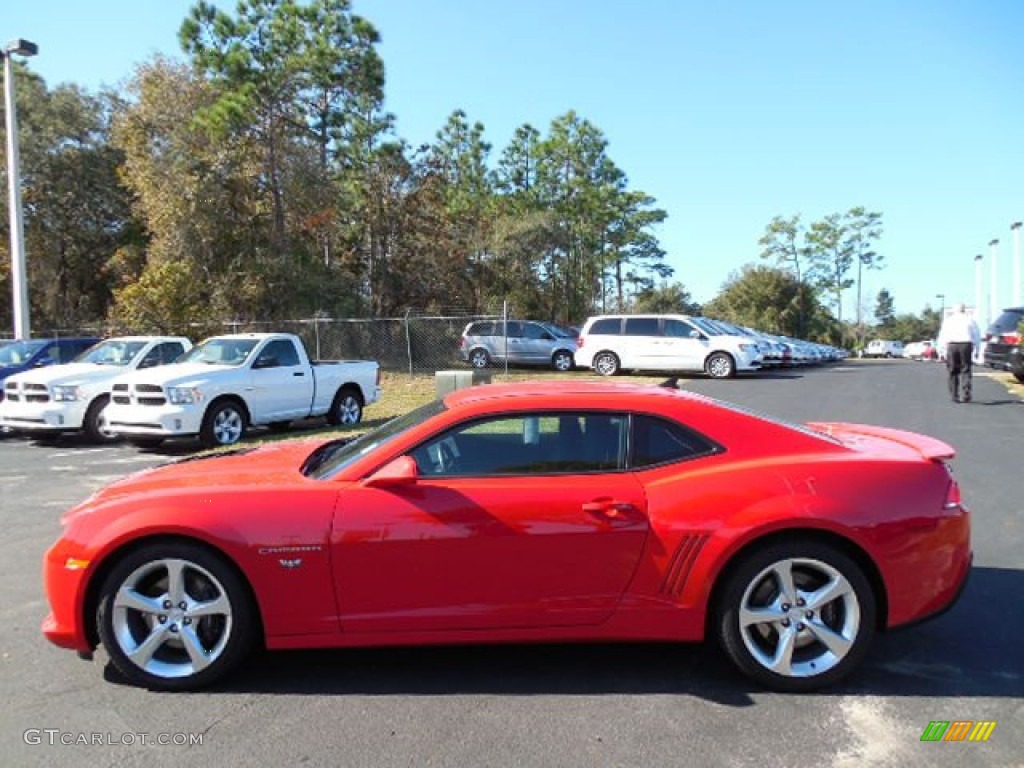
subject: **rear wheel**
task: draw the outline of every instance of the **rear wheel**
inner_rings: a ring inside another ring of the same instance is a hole
[[[593,360],[593,367],[596,372],[604,376],[612,376],[617,374],[620,369],[620,363],[619,359],[614,353],[605,351],[597,354]]]
[[[337,393],[330,409],[325,418],[328,424],[332,426],[344,426],[357,424],[361,421],[363,409],[362,401],[357,391],[350,387],[344,387]]]
[[[134,684],[162,690],[188,690],[206,686],[230,672],[244,657],[251,647],[256,633],[254,613],[247,588],[231,566],[206,548],[186,542],[153,543],[129,553],[117,563],[102,585],[96,618],[98,634],[114,666]]]
[[[769,545],[746,556],[728,576],[716,604],[716,630],[723,649],[741,671],[764,686],[786,692],[810,691],[833,683],[850,673],[864,658],[876,627],[875,597],[863,571],[852,559],[829,545],[811,541],[796,541]]]
[[[554,353],[552,357],[552,366],[556,371],[564,372],[572,370],[574,366],[574,362],[573,355],[569,352],[565,350],[559,350]]]
[[[469,362],[472,367],[478,369],[487,368],[491,362],[489,355],[486,350],[479,348],[475,348],[469,354]]]

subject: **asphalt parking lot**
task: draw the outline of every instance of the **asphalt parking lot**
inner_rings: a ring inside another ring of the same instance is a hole
[[[760,691],[741,679],[713,647],[661,645],[550,646],[319,651],[259,655],[224,685],[200,694],[157,694],[123,685],[100,652],[91,664],[46,643],[38,630],[46,609],[40,575],[42,554],[59,533],[59,515],[99,487],[130,472],[179,456],[139,451],[128,446],[95,448],[70,438],[46,446],[17,438],[0,439],[0,505],[2,509],[0,658],[5,696],[0,708],[0,765],[256,765],[411,766],[845,766],[1024,765],[1024,496],[1020,489],[1024,403],[987,375],[975,377],[975,402],[956,406],[946,396],[943,367],[904,361],[856,362],[818,369],[766,374],[725,381],[684,379],[683,386],[777,416],[791,419],[871,422],[933,434],[958,448],[955,472],[972,515],[976,566],[963,598],[950,612],[932,622],[878,638],[864,666],[849,682],[824,694],[787,696]],[[934,720],[997,721],[987,743],[921,743],[922,732]],[[171,742],[201,736],[202,744],[143,745],[141,734],[150,742],[165,733]],[[60,744],[82,738],[103,743]]]

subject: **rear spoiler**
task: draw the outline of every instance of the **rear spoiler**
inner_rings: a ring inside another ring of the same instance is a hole
[[[840,439],[843,435],[859,435],[884,439],[907,447],[917,451],[923,457],[930,460],[952,460],[957,453],[954,448],[941,440],[917,433],[908,431],[869,425],[829,422],[810,422],[806,425],[811,429]]]

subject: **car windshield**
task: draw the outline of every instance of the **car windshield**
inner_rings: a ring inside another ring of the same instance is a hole
[[[88,363],[111,366],[127,366],[145,346],[147,342],[143,341],[109,340],[92,347],[75,358],[74,362]]]
[[[18,342],[14,342],[0,348],[0,365],[9,366],[25,364],[38,351],[47,343],[44,341],[22,341]]]
[[[320,446],[307,458],[302,467],[303,475],[317,479],[323,479],[331,477],[367,454],[389,443],[410,429],[445,410],[442,400],[434,400],[402,416],[389,421],[380,427],[351,441],[343,440],[332,441]]]
[[[721,335],[726,335],[724,331],[705,318],[700,318],[692,317],[688,320],[695,325],[708,335],[714,336]]]
[[[175,362],[182,363],[195,362],[213,365],[219,365],[238,366],[244,364],[246,360],[258,343],[258,339],[212,338],[195,347]]]
[[[578,334],[572,332],[568,329],[552,324],[546,324],[543,326],[555,336],[559,338],[576,338]]]

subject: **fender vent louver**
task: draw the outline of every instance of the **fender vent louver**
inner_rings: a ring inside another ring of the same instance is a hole
[[[699,554],[709,537],[708,533],[695,533],[684,536],[681,540],[669,564],[661,589],[663,593],[677,597],[682,593],[691,570]]]

